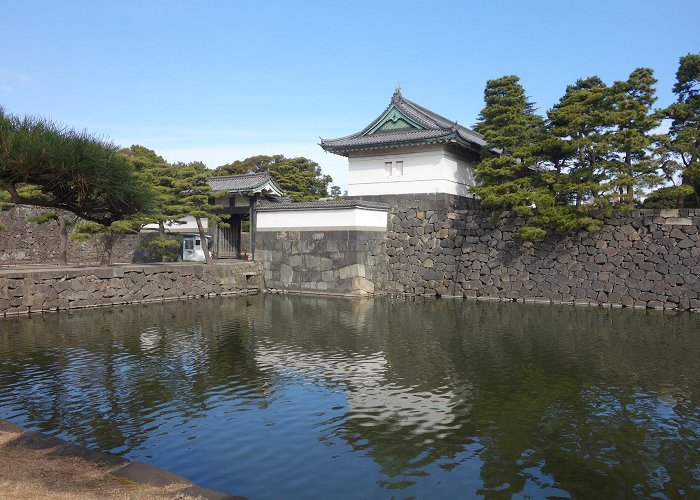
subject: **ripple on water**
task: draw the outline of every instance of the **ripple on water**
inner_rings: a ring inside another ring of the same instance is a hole
[[[206,486],[256,498],[468,497],[473,496],[586,497],[593,487],[601,497],[638,496],[679,496],[700,489],[699,337],[700,317],[681,315],[653,315],[631,311],[447,301],[348,300],[328,298],[259,296],[86,311],[3,321],[0,331],[0,416],[109,451],[119,452],[187,476]]]

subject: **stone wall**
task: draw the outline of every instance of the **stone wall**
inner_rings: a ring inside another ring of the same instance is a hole
[[[58,222],[53,220],[40,224],[29,222],[30,218],[47,211],[37,207],[17,205],[8,210],[0,212],[0,224],[6,228],[0,232],[0,265],[33,264],[61,264],[60,249],[61,230]],[[100,235],[85,241],[68,240],[67,255],[69,263],[90,264],[99,264],[105,243]],[[130,263],[148,260],[143,250],[139,248],[140,235],[122,235],[115,240],[113,251],[113,263]],[[74,218],[75,216],[66,212],[62,212],[66,217]]]
[[[252,290],[262,290],[264,285],[260,266],[256,263],[239,261],[232,263],[220,263],[209,265],[194,263],[183,263],[74,268],[23,270],[0,270],[0,316],[33,312],[47,311],[188,298],[202,296],[246,293]]]
[[[364,231],[346,230],[344,231],[275,231],[257,232],[256,237],[255,259],[263,266],[267,289],[324,293],[363,294],[382,292],[386,281],[386,264],[388,259],[385,251],[386,233],[378,231]]]
[[[607,219],[601,231],[590,233],[583,231],[571,237],[553,236],[538,242],[524,242],[516,236],[522,221],[507,214],[493,222],[491,212],[480,210],[429,209],[431,204],[417,201],[395,207],[389,217],[387,248],[388,259],[386,270],[389,290],[397,293],[476,297],[510,300],[676,309],[700,309],[700,210],[635,210]]]

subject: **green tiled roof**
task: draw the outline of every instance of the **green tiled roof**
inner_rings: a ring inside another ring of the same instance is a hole
[[[352,151],[386,148],[418,144],[443,143],[450,142],[477,151],[487,144],[483,137],[478,133],[453,121],[447,119],[403,97],[398,89],[393,95],[389,105],[381,115],[361,131],[347,136],[335,139],[321,139],[321,147],[326,151],[346,156]]]
[[[270,191],[273,195],[281,196],[284,192],[274,181],[267,172],[259,173],[236,175],[214,177],[208,178],[208,184],[214,192],[224,191],[231,193],[239,193],[243,194],[260,192],[264,190]]]

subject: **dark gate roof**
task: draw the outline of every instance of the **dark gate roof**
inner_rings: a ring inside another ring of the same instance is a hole
[[[270,176],[267,172],[247,174],[212,177],[208,179],[208,183],[213,192],[224,191],[231,193],[247,194],[263,192],[270,195],[282,196],[283,191]]]
[[[395,147],[409,145],[440,143],[455,143],[478,152],[486,143],[482,135],[453,121],[447,119],[403,97],[398,88],[393,96],[389,105],[381,115],[361,131],[347,136],[335,139],[321,139],[321,147],[326,151],[345,156],[354,151]]]

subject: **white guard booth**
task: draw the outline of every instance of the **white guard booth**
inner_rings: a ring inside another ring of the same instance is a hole
[[[202,262],[206,261],[199,234],[183,234],[182,251],[182,261],[191,261]],[[211,251],[211,236],[206,236],[208,247]]]

